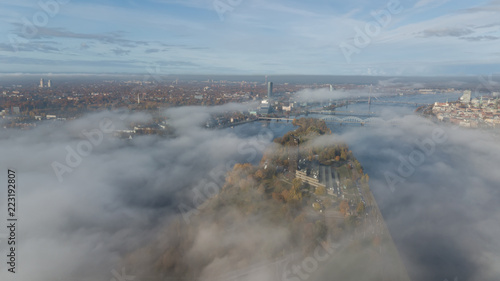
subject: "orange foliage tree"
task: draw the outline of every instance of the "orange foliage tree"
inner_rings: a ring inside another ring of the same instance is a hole
[[[347,200],[343,200],[340,204],[339,208],[342,215],[343,214],[345,217],[348,213],[349,211],[349,207],[350,208]]]

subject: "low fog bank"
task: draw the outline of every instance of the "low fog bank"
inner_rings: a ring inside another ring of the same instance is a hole
[[[319,102],[332,100],[336,100],[348,98],[375,97],[386,95],[388,94],[379,92],[375,93],[370,93],[369,87],[365,90],[348,90],[344,91],[340,90],[334,90],[332,91],[328,88],[321,88],[319,89],[305,89],[294,93],[294,97],[297,101],[304,102]]]
[[[239,109],[238,104],[215,108],[189,107],[168,110],[164,113],[175,128],[177,136],[169,139],[152,136],[137,137],[129,141],[112,137],[112,129],[125,129],[125,124],[147,122],[152,116],[119,112],[103,112],[58,125],[47,123],[29,131],[0,130],[1,180],[6,183],[6,170],[11,167],[17,171],[18,182],[17,191],[19,220],[17,254],[19,262],[15,279],[1,267],[0,280],[119,280],[116,274],[122,274],[123,258],[134,252],[136,272],[130,267],[124,267],[126,275],[147,281],[149,271],[141,272],[140,267],[151,268],[157,264],[147,264],[152,242],[158,242],[152,261],[168,267],[170,260],[162,259],[164,249],[170,250],[167,256],[178,256],[193,263],[211,261],[206,267],[199,268],[199,274],[209,280],[218,276],[227,269],[231,274],[235,268],[247,268],[259,263],[272,261],[250,257],[266,257],[267,251],[256,253],[255,249],[265,248],[270,253],[287,245],[291,232],[287,227],[228,207],[220,207],[225,216],[198,220],[194,214],[204,210],[199,204],[217,193],[224,183],[223,175],[237,163],[255,162],[282,128],[262,128],[255,136],[242,138],[228,130],[204,130],[198,125],[212,113]],[[499,192],[500,174],[496,170],[500,161],[498,137],[488,132],[459,129],[437,124],[416,116],[392,117],[394,121],[349,130],[339,135],[321,137],[315,141],[316,146],[345,141],[369,174],[371,187],[413,281],[427,280],[498,280],[500,259]],[[380,272],[385,269],[371,262],[376,259],[390,268],[391,262],[380,258],[378,252],[360,246],[358,257],[335,256],[337,263],[321,262],[309,280],[322,280],[325,275],[348,279],[353,276],[336,276],[334,268],[351,266],[353,272],[364,273]],[[266,267],[259,267],[246,280],[303,280],[296,275],[292,278],[277,277]],[[5,256],[6,252],[3,229],[0,233],[1,244],[0,255]],[[177,246],[189,240],[192,244],[185,246],[190,251],[176,252]],[[6,201],[1,201],[0,212],[6,212]],[[300,260],[283,267],[291,270],[291,265],[302,264]],[[340,241],[336,247],[342,247],[352,242]],[[223,226],[236,221],[230,230]],[[3,199],[7,190],[1,189],[0,195]],[[81,157],[75,157],[70,151],[76,151]],[[357,257],[370,261],[360,263]]]
[[[500,276],[500,243],[498,239],[500,235],[500,175],[498,171],[500,160],[499,134],[491,131],[463,129],[442,124],[435,124],[426,119],[415,116],[406,116],[376,126],[350,130],[336,138],[347,142],[370,177],[370,186],[376,198],[413,281],[442,280],[498,280]],[[325,138],[318,141],[329,142]]]
[[[142,136],[127,140],[113,137],[114,129],[126,129],[126,124],[148,122],[152,117],[145,114],[131,114],[124,112],[102,112],[64,123],[47,122],[27,131],[5,129],[0,131],[1,181],[7,183],[7,168],[15,169],[17,176],[17,216],[19,220],[17,228],[17,256],[16,275],[7,273],[5,262],[0,268],[0,280],[109,280],[115,277],[112,271],[121,272],[121,268],[116,267],[125,254],[134,250],[157,235],[157,231],[170,223],[171,216],[194,209],[211,195],[199,188],[207,181],[222,186],[224,174],[236,163],[253,161],[271,143],[273,135],[266,131],[254,137],[242,139],[229,131],[204,130],[190,118],[197,113],[202,116],[195,121],[203,121],[209,114],[240,107],[232,105],[208,109],[191,107],[169,110],[164,113],[176,128],[176,138],[162,138],[155,136]],[[4,227],[0,232],[0,254],[5,260],[7,231]],[[0,209],[5,218],[7,207],[6,200],[1,200]],[[6,187],[0,191],[1,198],[6,198]],[[180,203],[188,209],[179,209]]]

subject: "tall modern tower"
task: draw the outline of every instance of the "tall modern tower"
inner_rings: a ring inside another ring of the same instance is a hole
[[[47,87],[50,88],[51,88],[51,80],[48,80]]]
[[[44,87],[44,79],[42,78],[41,77],[39,87],[42,88]]]
[[[268,82],[268,100],[271,101],[272,99],[273,83],[274,82]]]

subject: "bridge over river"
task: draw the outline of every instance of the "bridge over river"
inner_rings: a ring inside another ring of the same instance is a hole
[[[350,111],[330,110],[326,110],[322,109],[324,110],[312,110],[306,111],[310,114],[329,115],[354,116],[363,117],[370,117],[377,116],[380,114],[376,112],[362,111]]]
[[[366,125],[376,123],[380,123],[384,122],[384,120],[380,118],[376,117],[370,117],[348,116],[340,117],[338,116],[324,116],[317,119],[323,120],[327,123],[351,124],[357,124]],[[294,120],[294,118],[278,117],[259,117],[259,120],[266,120],[283,121],[290,122]]]

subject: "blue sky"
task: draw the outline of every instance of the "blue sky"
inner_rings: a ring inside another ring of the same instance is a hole
[[[127,73],[146,74],[152,70],[164,74],[309,74],[340,75],[471,75],[500,73],[500,0],[476,1],[449,0],[381,1],[356,0],[352,1],[244,0],[58,0],[3,0],[0,4],[0,73]],[[374,12],[384,15],[378,23],[373,16]]]

